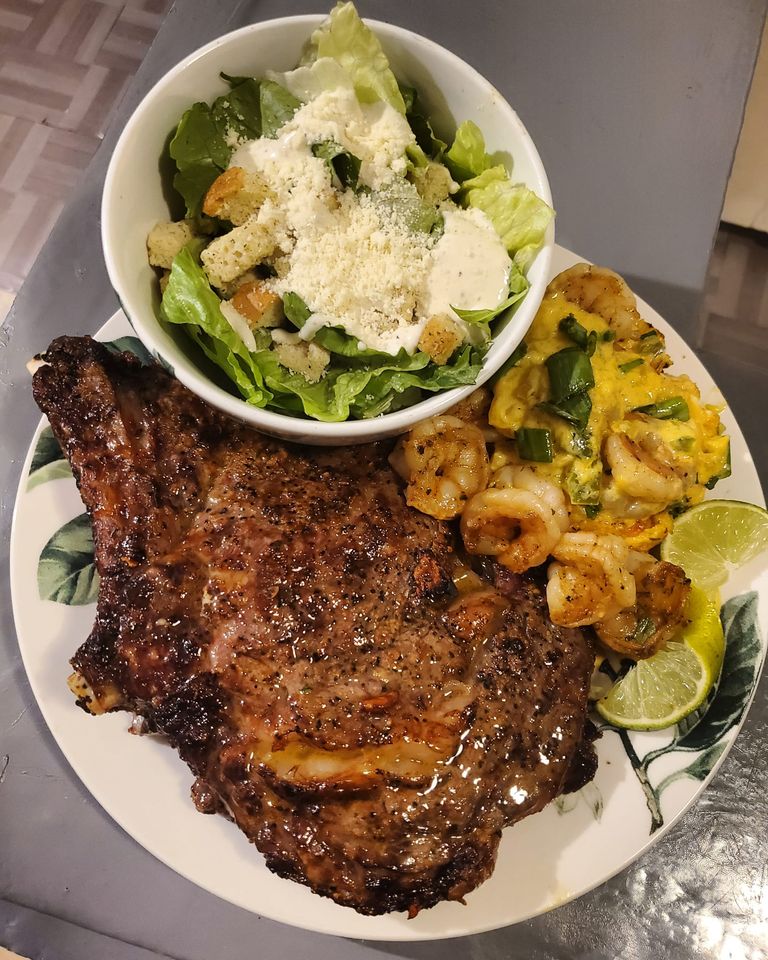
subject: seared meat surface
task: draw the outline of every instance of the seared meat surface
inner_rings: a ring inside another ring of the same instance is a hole
[[[593,657],[584,634],[551,625],[540,586],[519,576],[458,595],[452,581],[457,564],[455,528],[408,508],[386,458],[389,444],[323,450],[273,441],[211,409],[158,366],[143,367],[130,355],[114,355],[90,338],[61,338],[52,344],[34,378],[34,394],[70,461],[93,524],[100,591],[94,630],[73,658],[79,703],[92,711],[132,709],[171,741],[196,775],[192,796],[200,809],[229,814],[265,857],[268,868],[366,914],[425,908],[445,899],[460,899],[491,874],[502,828],[540,809],[574,781],[574,769],[584,764],[587,685]]]

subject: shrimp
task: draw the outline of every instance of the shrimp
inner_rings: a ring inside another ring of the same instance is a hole
[[[544,562],[561,536],[562,531],[549,504],[529,491],[511,487],[487,489],[473,496],[466,506],[461,519],[461,530],[465,547],[469,553],[494,556],[503,565],[517,574]]]
[[[488,426],[488,413],[492,399],[491,391],[485,386],[476,389],[468,396],[449,409],[448,414],[460,419],[466,423],[471,423],[483,429]]]
[[[565,498],[562,489],[550,481],[546,480],[537,474],[534,468],[527,466],[507,465],[495,472],[491,479],[491,486],[495,488],[513,487],[530,492],[550,507],[553,516],[562,533],[566,532],[570,526],[570,521]]]
[[[684,623],[686,607],[691,588],[690,581],[680,567],[664,561],[658,562],[648,555],[641,555],[646,559],[634,571],[636,582],[636,602],[634,606],[595,624],[595,630],[600,640],[614,651],[639,659],[650,657],[663,647],[676,633]]]
[[[584,263],[579,263],[562,272],[551,281],[546,293],[560,293],[569,301],[583,309],[601,316],[615,333],[618,339],[637,339],[654,329],[641,318],[637,310],[635,297],[623,278],[609,269]]]
[[[548,569],[547,600],[551,619],[556,624],[570,627],[583,626],[607,619],[634,605],[636,601],[636,588],[635,579],[627,568],[630,562],[630,551],[619,537],[581,532],[564,534],[551,552],[555,560]]]
[[[604,454],[616,486],[620,492],[632,497],[653,502],[654,505],[671,503],[681,499],[683,495],[683,481],[667,464],[654,457],[635,442],[622,434],[611,434],[604,443]]]
[[[490,470],[485,440],[480,428],[449,415],[441,415],[419,423],[399,443],[390,457],[391,466],[407,481],[406,500],[409,505],[422,512],[441,520],[451,519],[461,514],[469,498],[487,486]]]
[[[486,443],[492,443],[500,438],[499,432],[489,424],[489,413],[493,395],[488,387],[480,387],[453,407],[449,409],[448,414],[457,417],[465,422],[477,426],[483,433]]]

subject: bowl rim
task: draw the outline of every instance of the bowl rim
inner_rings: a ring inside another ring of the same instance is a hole
[[[328,14],[300,14],[251,23],[217,37],[193,51],[165,73],[148,91],[134,109],[114,146],[105,178],[100,209],[102,251],[110,283],[129,321],[141,339],[155,356],[171,364],[175,377],[189,389],[216,408],[267,433],[287,438],[313,440],[323,437],[330,443],[348,441],[360,443],[403,433],[416,422],[443,413],[492,377],[522,340],[528,328],[521,329],[517,338],[512,337],[508,349],[489,366],[485,357],[476,383],[437,392],[407,407],[369,419],[328,422],[278,413],[251,404],[214,383],[183,354],[168,358],[153,333],[151,323],[144,323],[144,310],[131,303],[131,297],[121,282],[119,267],[112,255],[109,237],[114,231],[111,208],[121,153],[136,127],[142,122],[144,109],[192,64],[236,38],[267,29],[304,25],[310,30],[326,19]],[[378,34],[422,43],[485,88],[496,98],[525,148],[531,165],[540,182],[536,194],[552,207],[552,198],[547,174],[534,142],[516,111],[486,77],[459,56],[436,42],[404,27],[365,17],[364,22]],[[539,293],[536,310],[542,298],[549,275],[554,241],[554,220],[548,227],[544,242],[534,260],[540,271],[539,278],[530,288],[520,306],[533,302],[531,292]]]

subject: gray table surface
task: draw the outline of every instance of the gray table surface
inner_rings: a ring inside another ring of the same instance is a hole
[[[744,729],[718,776],[692,811],[640,861],[589,895],[535,920],[490,934],[435,944],[377,944],[321,937],[259,918],[205,893],[153,859],[111,821],[79,783],[43,723],[21,666],[10,607],[7,552],[0,573],[0,943],[36,958],[142,960],[157,956],[201,960],[265,957],[359,960],[385,955],[419,958],[689,958],[764,958],[768,936],[768,686],[764,678]],[[654,0],[542,0],[538,3],[437,0],[359,0],[362,14],[404,25],[439,41],[478,67],[514,104],[536,140],[553,184],[559,242],[618,270],[696,346],[697,310],[765,12],[764,0]],[[98,233],[98,206],[105,168],[117,135],[142,94],[181,57],[215,36],[258,19],[322,9],[315,0],[176,1],[81,186],[73,195],[0,333],[0,540],[7,544],[18,473],[37,415],[23,363],[57,334],[94,331],[118,306],[104,272]],[[699,350],[740,419],[764,479],[768,474],[763,412],[768,395],[766,371]]]

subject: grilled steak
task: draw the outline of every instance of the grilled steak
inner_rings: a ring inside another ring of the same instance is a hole
[[[116,709],[135,711],[169,740],[196,775],[192,796],[202,810],[230,815],[276,871],[365,914],[426,908],[444,899],[459,899],[491,875],[502,828],[542,808],[592,763],[585,735],[587,684],[593,662],[589,642],[581,632],[552,626],[540,587],[532,580],[511,576],[458,595],[452,581],[457,564],[455,527],[408,509],[387,460],[388,444],[339,449],[305,448],[271,440],[213,410],[157,366],[145,367],[128,354],[114,355],[90,338],[60,338],[52,344],[34,378],[34,394],[68,457],[93,524],[100,591],[94,630],[72,659],[79,704],[94,713]]]

